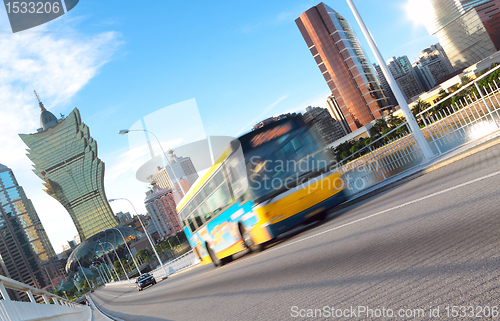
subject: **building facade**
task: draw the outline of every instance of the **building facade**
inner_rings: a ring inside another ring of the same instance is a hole
[[[174,194],[175,201],[178,202],[183,196],[182,189],[186,192],[189,190],[192,185],[199,177],[190,157],[179,157],[175,155],[174,151],[170,150],[169,152],[170,156],[170,164],[165,167],[158,167],[155,173],[148,177],[149,184],[154,184],[164,189],[172,189]],[[172,174],[175,173],[175,176]]]
[[[394,78],[398,86],[408,102],[411,98],[419,95],[425,91],[425,86],[421,83],[417,73],[412,66],[407,56],[402,56],[397,58],[395,57],[390,58],[387,62],[387,66],[389,70]]]
[[[172,189],[168,189],[162,188],[153,183],[152,188],[147,194],[147,197],[145,201],[145,206],[153,224],[154,224],[160,238],[166,238],[175,235],[182,230],[182,228],[176,209],[176,203]]]
[[[34,164],[34,173],[44,181],[45,191],[63,205],[73,220],[82,242],[89,237],[105,229],[114,227],[118,225],[115,219],[105,194],[103,182],[104,178],[104,164],[97,156],[97,144],[90,135],[89,129],[81,120],[80,113],[76,108],[65,118],[57,119],[53,114],[46,110],[40,101],[41,114],[40,118],[41,126],[36,133],[19,135],[24,142],[29,148],[27,155]]]
[[[377,64],[373,64],[374,67],[377,75],[377,77],[381,86],[385,96],[388,98],[389,102],[392,106],[396,106],[399,105],[391,88],[385,76],[382,71],[381,67]]]
[[[321,3],[305,12],[295,21],[316,63],[329,87],[334,98],[351,131],[355,130],[382,116],[386,110],[390,108],[388,100],[383,93],[359,43],[347,21],[338,13],[323,3]]]
[[[462,69],[474,64],[500,50],[500,0],[430,0],[431,7],[429,11],[431,18],[427,20],[426,27],[429,33],[437,36],[455,71]]]
[[[0,163],[0,274],[15,280],[41,289],[59,286],[59,282],[66,276],[44,228],[32,203],[27,197],[22,187],[18,185],[17,181],[11,169]]]
[[[317,107],[313,107],[309,106],[304,114],[304,120],[306,123],[311,124],[317,128],[319,133],[327,145],[342,137],[346,135],[339,122],[332,118],[330,114],[326,108]]]
[[[454,70],[449,61],[444,50],[440,44],[436,44],[430,46],[422,51],[418,59],[418,61],[413,64],[414,69],[418,72],[426,88],[424,89],[427,91],[438,85],[440,80],[451,74]]]

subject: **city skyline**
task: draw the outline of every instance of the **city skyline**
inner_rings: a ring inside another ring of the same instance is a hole
[[[234,136],[251,128],[248,124],[252,120],[305,109],[308,105],[324,107],[329,90],[317,69],[294,22],[300,14],[319,3],[315,1],[278,1],[270,5],[266,3],[209,5],[201,2],[192,7],[162,4],[153,13],[136,3],[121,7],[95,1],[86,1],[64,16],[45,25],[12,36],[6,19],[0,19],[0,29],[4,31],[0,39],[6,54],[0,67],[4,72],[0,77],[0,94],[3,98],[0,136],[4,152],[0,161],[15,170],[20,181],[32,199],[54,246],[57,250],[77,233],[63,207],[42,192],[42,182],[31,171],[31,165],[25,154],[25,146],[17,135],[37,126],[37,105],[32,93],[35,88],[53,114],[69,114],[74,107],[78,107],[93,136],[99,143],[99,156],[106,164],[105,186],[109,198],[127,197],[134,203],[139,213],[145,213],[143,198],[146,186],[136,180],[128,164],[134,164],[134,155],[129,151],[127,138],[116,135],[119,129],[128,128],[141,117],[163,107],[195,97],[207,134]],[[406,12],[406,1],[355,1],[380,47],[385,58],[406,55],[413,61],[424,48],[437,42],[436,37],[429,36],[423,25],[416,25]],[[330,6],[344,16],[350,23],[366,51],[367,46],[345,1],[326,1]],[[113,212],[132,210],[127,202],[113,202]],[[377,13],[387,16],[387,21],[379,21]],[[375,62],[371,54],[367,52],[369,62]],[[208,28],[201,37],[200,29]]]

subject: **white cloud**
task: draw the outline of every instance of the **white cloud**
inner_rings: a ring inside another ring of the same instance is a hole
[[[32,201],[57,253],[62,250],[61,245],[76,234],[76,229],[64,208],[42,191],[41,180],[31,172],[32,164],[26,156],[26,147],[18,136],[19,133],[34,133],[39,126],[39,108],[34,96],[33,90],[37,90],[43,102],[56,116],[65,109],[72,97],[97,75],[100,69],[111,57],[120,43],[117,32],[107,32],[90,36],[82,34],[65,26],[57,30],[65,30],[51,33],[45,24],[30,31],[13,34],[5,31],[0,34],[0,92],[0,163],[10,167]],[[48,25],[60,27],[63,22],[59,21]],[[0,24],[0,30],[7,30],[6,24]]]

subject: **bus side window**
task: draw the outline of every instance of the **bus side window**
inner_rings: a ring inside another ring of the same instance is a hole
[[[201,216],[200,218],[200,213],[199,209],[195,211],[194,211],[193,215],[194,215],[196,222],[199,228],[200,227],[204,224],[203,223]]]
[[[195,225],[194,224],[194,223],[191,218],[188,218],[187,220],[189,224],[191,232],[193,233],[196,229]]]

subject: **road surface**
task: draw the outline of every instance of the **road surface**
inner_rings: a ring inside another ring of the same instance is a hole
[[[384,316],[402,320],[451,319],[455,316],[499,316],[500,294],[500,149],[499,145],[425,175],[331,215],[324,224],[315,224],[282,238],[261,253],[244,255],[226,266],[217,269],[204,265],[170,278],[140,292],[133,288],[113,287],[96,291],[92,296],[106,312],[125,320],[270,320],[333,319],[332,314],[346,319],[380,319]]]

